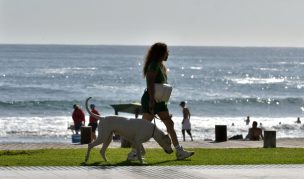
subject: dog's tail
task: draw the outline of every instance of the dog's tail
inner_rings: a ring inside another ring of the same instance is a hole
[[[98,120],[102,119],[104,117],[102,117],[91,112],[88,106],[88,101],[93,97],[90,97],[86,99],[85,104],[87,112],[93,117]]]

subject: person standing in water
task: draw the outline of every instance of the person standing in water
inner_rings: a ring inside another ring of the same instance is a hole
[[[186,102],[184,101],[183,100],[180,104],[180,105],[182,108],[183,117],[182,124],[182,129],[183,141],[185,141],[185,131],[187,132],[191,139],[192,142],[193,140],[191,132],[191,126],[190,119],[191,115],[189,110],[186,106]]]

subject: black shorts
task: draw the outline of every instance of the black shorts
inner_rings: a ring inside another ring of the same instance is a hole
[[[87,125],[92,127],[92,132],[95,132],[97,128],[97,124],[98,126],[97,122],[95,123],[90,123]]]
[[[149,108],[149,95],[147,90],[146,90],[143,95],[141,99],[141,101],[142,109],[143,113],[150,113]],[[167,111],[168,111],[167,105],[166,102],[160,102],[155,104],[154,113],[157,114],[160,112]]]

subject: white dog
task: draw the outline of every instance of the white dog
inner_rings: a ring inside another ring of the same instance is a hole
[[[111,141],[114,132],[119,135],[124,137],[126,139],[131,142],[136,149],[138,160],[143,163],[142,157],[145,153],[142,143],[148,141],[152,136],[158,144],[163,148],[165,152],[169,154],[173,152],[171,145],[171,141],[168,135],[166,135],[152,123],[146,120],[140,119],[129,119],[124,117],[116,116],[112,116],[102,117],[91,112],[88,107],[88,102],[91,97],[86,99],[86,108],[89,114],[95,118],[99,120],[98,131],[98,135],[97,139],[88,145],[87,154],[86,152],[85,162],[89,159],[90,152],[92,148],[98,145],[103,143],[100,153],[104,160],[107,161],[105,154],[105,152]]]

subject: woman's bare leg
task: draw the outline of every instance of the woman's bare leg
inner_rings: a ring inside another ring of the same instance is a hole
[[[151,122],[153,119],[154,117],[155,116],[149,113],[143,113],[142,118],[143,119],[147,120]]]
[[[174,129],[174,124],[172,120],[170,115],[169,115],[168,111],[162,111],[164,112],[160,112],[157,114],[165,125],[170,136],[173,144],[174,146],[178,146],[179,144],[179,142],[178,142],[176,133]],[[150,121],[152,121],[154,117],[155,116],[149,113],[144,113],[142,117],[144,119]]]
[[[174,127],[174,123],[171,118],[171,117],[168,112],[169,111],[162,111],[164,112],[160,112],[157,114],[165,125],[170,136],[173,144],[176,150],[176,154],[177,160],[183,160],[193,155],[195,153],[193,152],[185,151],[179,144],[176,133]],[[144,113],[142,118],[149,121],[152,121],[154,117],[154,115],[148,113]]]
[[[176,133],[174,127],[174,123],[171,118],[171,116],[170,116],[168,111],[162,111],[157,114],[165,125],[170,136],[173,144],[175,147],[178,146],[179,146],[179,142],[178,142]]]

